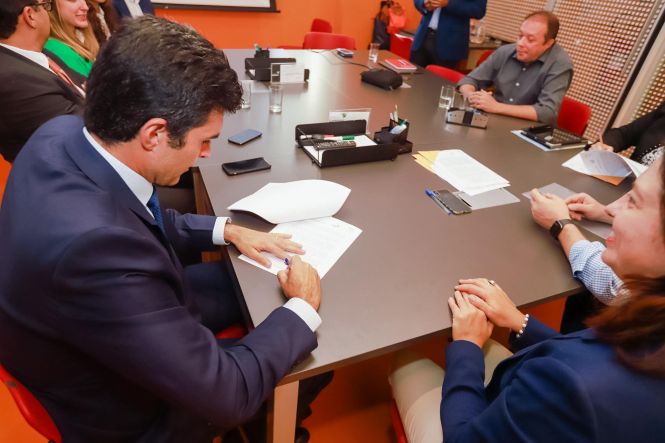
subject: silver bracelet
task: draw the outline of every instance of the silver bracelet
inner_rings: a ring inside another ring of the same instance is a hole
[[[519,331],[516,335],[515,338],[518,339],[523,335],[525,329],[526,329],[529,319],[529,314],[526,314],[523,322]]]

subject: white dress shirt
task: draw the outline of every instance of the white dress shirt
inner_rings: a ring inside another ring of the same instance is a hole
[[[148,209],[147,204],[153,192],[153,184],[119,160],[99,144],[84,127],[83,134],[87,140],[93,147],[109,164],[114,169],[145,208],[148,214],[153,217],[152,212]],[[290,298],[283,306],[298,315],[308,326],[312,331],[316,331],[322,321],[315,309],[308,303],[304,300],[300,298]],[[213,228],[212,237],[213,244],[220,245],[227,245],[224,236],[224,228],[229,219],[228,217],[217,217]]]
[[[139,17],[144,15],[139,3],[139,0],[125,0],[125,3],[130,13],[131,17]]]

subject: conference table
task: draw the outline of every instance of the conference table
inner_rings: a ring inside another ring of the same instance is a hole
[[[513,135],[510,131],[534,124],[530,122],[491,114],[487,130],[444,123],[444,111],[438,108],[439,91],[446,81],[427,71],[405,76],[407,86],[389,91],[361,82],[360,73],[367,68],[367,51],[356,51],[353,59],[343,59],[331,51],[293,51],[271,56],[292,56],[310,70],[309,83],[284,86],[283,111],[278,114],[269,113],[267,87],[256,82],[250,108],[225,116],[221,137],[213,142],[211,157],[198,161],[195,177],[198,211],[232,217],[234,223],[268,232],[274,226],[252,214],[229,211],[226,207],[271,182],[278,183],[306,179],[330,180],[352,189],[349,197],[335,217],[362,229],[362,233],[321,281],[322,299],[319,313],[324,321],[317,332],[319,346],[286,376],[275,391],[270,418],[270,441],[293,442],[298,380],[397,350],[450,331],[452,319],[446,302],[459,278],[482,277],[496,280],[520,308],[580,292],[581,286],[571,275],[569,264],[556,240],[532,221],[529,202],[521,193],[555,182],[575,191],[587,192],[606,204],[628,190],[629,180],[616,187],[560,166],[578,151],[545,152]],[[295,143],[295,125],[328,121],[328,111],[371,108],[368,130],[372,133],[388,123],[389,114],[397,106],[401,117],[410,120],[409,138],[414,144],[414,151],[459,148],[511,182],[507,190],[519,198],[519,203],[478,210],[463,216],[448,216],[425,193],[425,189],[455,189],[415,162],[410,153],[393,160],[320,168]],[[285,301],[275,275],[238,259],[239,252],[231,245],[225,258],[237,280],[237,292],[245,307],[248,326],[257,325]],[[220,163],[262,156],[273,166],[270,170],[229,177],[223,173]],[[248,128],[259,130],[264,136],[242,147],[227,143],[227,137]],[[245,79],[244,58],[253,56],[250,50],[226,50],[226,54],[241,79]],[[395,56],[381,51],[380,59]]]

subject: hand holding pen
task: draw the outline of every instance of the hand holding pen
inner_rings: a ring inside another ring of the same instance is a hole
[[[284,262],[288,267],[284,270],[279,271],[277,275],[280,285],[286,297],[290,299],[295,297],[303,299],[311,305],[314,309],[318,311],[320,304],[321,289],[320,286],[320,279],[317,271],[308,263],[301,260],[299,256],[295,255],[290,257],[285,258]]]

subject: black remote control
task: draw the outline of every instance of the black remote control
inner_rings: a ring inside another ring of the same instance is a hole
[[[339,140],[341,141],[329,140],[331,141],[315,142],[313,145],[315,150],[336,149],[344,148],[355,147],[356,145],[355,141],[351,140]]]

